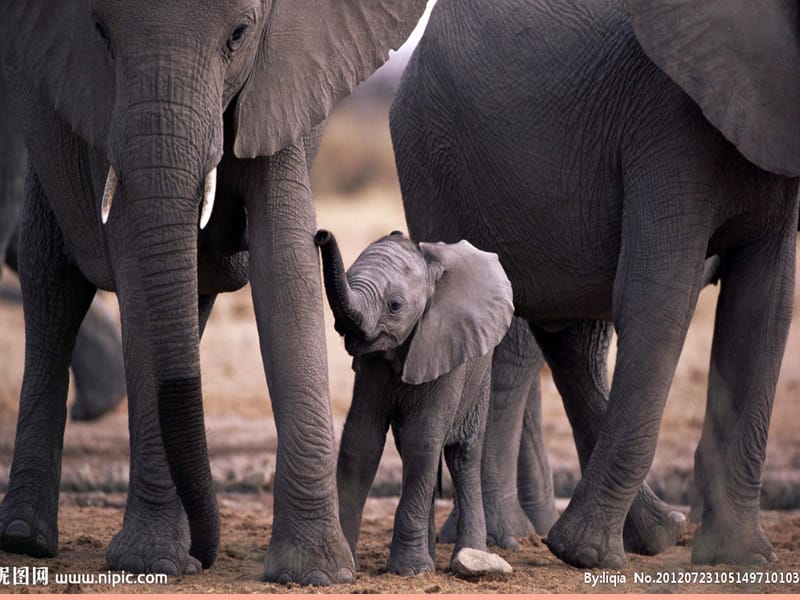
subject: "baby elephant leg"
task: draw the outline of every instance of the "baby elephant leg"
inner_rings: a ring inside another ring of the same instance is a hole
[[[481,488],[481,460],[490,388],[490,373],[487,367],[486,376],[480,386],[479,396],[473,404],[465,419],[463,426],[457,429],[456,435],[459,439],[454,443],[445,446],[445,457],[452,477],[456,501],[459,508],[456,527],[457,531],[455,545],[450,564],[451,569],[459,576],[474,577],[494,573],[511,573],[511,568],[507,562],[497,555],[487,552],[486,541],[486,525]]]

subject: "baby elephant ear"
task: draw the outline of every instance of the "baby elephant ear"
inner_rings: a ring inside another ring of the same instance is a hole
[[[513,297],[511,285],[496,254],[482,251],[464,240],[456,244],[437,244],[419,243],[430,269],[438,276],[434,293],[425,312],[417,325],[404,366],[402,381],[411,384],[418,384],[433,380],[471,359],[486,355],[500,342],[510,325],[513,314]]]

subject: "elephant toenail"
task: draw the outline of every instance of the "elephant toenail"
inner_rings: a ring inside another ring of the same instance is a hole
[[[4,535],[16,538],[29,538],[31,534],[30,527],[26,522],[18,519],[11,522],[5,530]]]
[[[338,571],[337,578],[337,583],[355,583],[355,574],[353,570],[346,568],[342,568]]]
[[[154,573],[159,573],[169,575],[178,575],[178,570],[177,566],[174,561],[169,559],[163,558],[155,561],[151,566],[151,571]]]
[[[604,562],[603,567],[610,569],[621,569],[625,567],[627,562],[625,558],[615,554],[612,554],[607,556]]]
[[[584,546],[577,551],[575,555],[575,565],[581,567],[590,568],[599,566],[600,562],[598,553],[593,547]]]
[[[515,551],[519,550],[519,542],[514,536],[510,536],[506,538],[501,546],[502,548],[510,550]]]
[[[43,547],[47,545],[47,542],[45,536],[41,533],[40,533],[36,536],[36,540],[35,538],[37,544]]]
[[[200,573],[202,569],[199,562],[195,559],[190,557],[190,559],[186,566],[185,571],[184,569],[184,574],[189,575],[194,575]]]
[[[683,513],[676,511],[671,511],[668,515],[669,520],[675,523],[685,523],[686,519],[685,515]]]
[[[331,585],[332,582],[329,576],[325,573],[319,570],[312,570],[306,573],[302,581],[303,585],[309,585],[324,586]]]
[[[276,577],[275,581],[280,584],[284,585],[295,582],[293,578],[289,572],[284,572]]]

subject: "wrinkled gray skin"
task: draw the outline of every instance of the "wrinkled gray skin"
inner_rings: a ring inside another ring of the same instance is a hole
[[[122,357],[122,344],[118,327],[108,311],[99,301],[95,301],[91,306],[78,333],[71,366],[75,382],[75,399],[70,411],[71,418],[75,420],[91,420],[97,418],[117,406],[125,396],[125,378]],[[13,270],[17,271],[17,230],[24,193],[26,154],[23,136],[15,124],[11,111],[5,105],[7,94],[2,76],[0,76],[0,256],[4,256],[6,265]]]
[[[498,255],[513,285],[516,314],[533,324],[545,356],[570,355],[570,323],[583,320],[612,320],[618,335],[618,354],[607,408],[595,445],[569,506],[547,533],[548,548],[574,566],[614,568],[624,566],[623,525],[652,461],[663,407],[703,278],[704,258],[719,254],[721,285],[711,357],[707,410],[695,464],[704,511],[691,556],[695,563],[764,563],[777,558],[759,523],[759,494],[769,417],[792,309],[800,143],[796,133],[800,115],[800,66],[797,5],[777,0],[759,4],[758,20],[745,0],[713,0],[701,12],[684,0],[629,0],[633,18],[622,0],[577,1],[466,0],[436,4],[425,34],[409,64],[392,109],[391,125],[411,239],[452,241],[463,238]]]
[[[451,561],[464,547],[486,552],[486,531],[481,494],[481,451],[490,390],[491,349],[500,341],[510,323],[513,310],[511,288],[495,255],[481,252],[465,242],[450,245],[415,244],[397,232],[381,239],[367,247],[345,274],[335,241],[330,233],[321,231],[316,238],[321,247],[327,295],[336,319],[336,328],[345,338],[345,346],[354,359],[355,380],[353,399],[342,436],[337,473],[341,524],[355,559],[363,507],[377,469],[390,425],[403,463],[402,491],[396,514],[387,571],[407,576],[434,571],[435,540],[433,502],[437,473],[442,450],[453,477],[455,494],[460,507]]]
[[[219,518],[207,456],[198,349],[201,334],[217,294],[251,284],[264,365],[279,434],[272,535],[265,562],[266,580],[323,584],[353,580],[354,564],[339,524],[335,482],[334,437],[330,414],[314,213],[308,177],[324,119],[331,107],[386,59],[387,52],[405,39],[423,10],[424,0],[362,0],[340,3],[311,0],[160,1],[82,0],[65,2],[1,0],[0,49],[14,111],[23,128],[30,162],[20,233],[20,273],[26,319],[26,362],[10,485],[0,510],[0,545],[5,550],[39,556],[53,555],[58,549],[57,512],[68,368],[77,330],[97,288],[116,291],[120,305],[131,436],[130,480],[123,528],[112,540],[105,558],[114,570],[190,573],[214,563],[219,545]],[[205,187],[217,166],[216,203],[208,226],[198,231]],[[119,181],[106,225],[100,221],[104,182],[112,183],[110,165]]]

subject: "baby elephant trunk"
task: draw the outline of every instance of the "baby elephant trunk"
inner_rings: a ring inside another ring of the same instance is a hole
[[[337,332],[343,336],[360,333],[361,316],[356,307],[355,295],[349,285],[338,245],[333,234],[326,230],[319,230],[315,236],[315,243],[320,249],[322,259],[324,283],[327,297],[335,319],[334,325]]]

